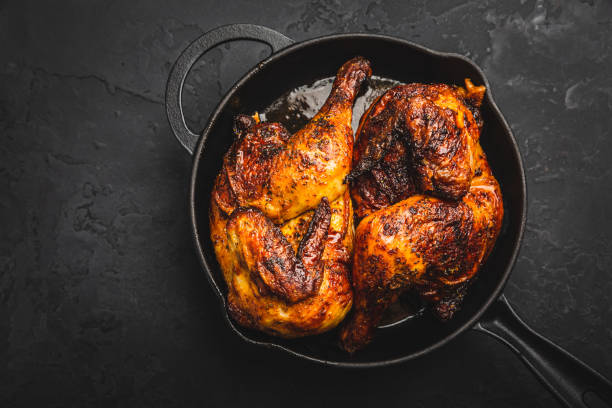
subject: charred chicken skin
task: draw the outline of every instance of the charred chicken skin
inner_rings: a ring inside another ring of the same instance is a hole
[[[450,319],[460,305],[468,284],[492,250],[502,224],[503,206],[500,188],[492,173],[479,141],[482,124],[479,109],[485,91],[484,87],[476,87],[467,79],[465,88],[437,85],[412,84],[397,86],[379,98],[363,116],[358,131],[353,171],[350,176],[357,217],[363,217],[356,230],[353,274],[354,311],[341,332],[341,344],[348,352],[354,352],[367,344],[387,307],[403,292],[410,289],[418,293],[442,320]]]
[[[353,102],[362,83],[371,73],[368,60],[358,57],[347,62],[339,69],[330,95],[318,113],[299,131],[292,136],[280,123],[260,122],[243,114],[236,118],[234,129],[236,139],[224,158],[223,166],[215,181],[211,202],[210,221],[212,242],[228,288],[228,311],[240,325],[288,338],[317,334],[335,327],[345,316],[352,304],[352,293],[349,276],[354,237],[352,202],[345,181],[352,164],[353,136],[351,126]]]

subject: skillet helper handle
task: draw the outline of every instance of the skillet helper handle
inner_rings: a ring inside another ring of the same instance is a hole
[[[537,333],[524,323],[511,307],[504,295],[492,304],[480,322],[475,326],[476,330],[486,333],[496,338],[504,343],[520,356],[523,361],[554,394],[558,399],[568,407],[612,408],[612,383],[594,370],[563,349]]]
[[[189,72],[199,58],[212,48],[224,43],[237,40],[251,40],[261,42],[269,45],[274,53],[292,44],[293,40],[278,32],[266,27],[249,24],[233,24],[216,28],[202,35],[187,46],[178,59],[171,70],[166,90],[166,111],[170,125],[174,134],[183,147],[191,154],[194,152],[199,136],[188,128],[185,119],[182,106],[182,91],[185,80]]]

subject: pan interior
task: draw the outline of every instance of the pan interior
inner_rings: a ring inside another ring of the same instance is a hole
[[[305,84],[289,91],[280,96],[262,111],[264,120],[282,123],[292,134],[303,127],[318,111],[324,103],[332,88],[334,77],[326,77],[309,84]],[[391,79],[373,75],[363,86],[354,103],[352,125],[353,133],[356,132],[361,117],[367,108],[382,94],[401,82]]]
[[[375,76],[370,85],[360,96],[355,105],[353,127],[357,124],[362,112],[376,97],[397,82],[439,82],[461,85],[464,78],[469,77],[477,84],[486,83],[481,71],[467,61],[457,57],[431,54],[404,41],[379,36],[345,35],[328,37],[299,44],[271,57],[263,64],[243,78],[213,114],[195,158],[191,201],[195,235],[204,265],[211,281],[223,297],[227,291],[209,237],[208,213],[210,196],[215,176],[221,167],[223,155],[232,143],[232,121],[235,114],[261,112],[267,120],[283,122],[291,132],[299,129],[316,111],[326,98],[331,86],[331,77],[345,61],[357,55],[370,59]],[[487,304],[498,296],[513,265],[522,232],[525,215],[525,189],[521,161],[511,134],[491,99],[487,97],[483,102],[482,113],[485,124],[481,136],[481,141],[493,171],[501,186],[505,209],[504,223],[495,248],[470,289],[462,308],[451,321],[442,323],[427,311],[400,325],[390,324],[405,316],[415,313],[400,310],[399,315],[388,317],[384,325],[392,327],[382,330],[368,347],[352,356],[338,348],[336,330],[321,335],[292,340],[275,338],[256,331],[242,328],[229,320],[231,326],[244,337],[253,342],[277,345],[305,357],[330,364],[372,365],[411,358],[434,349],[471,326]]]

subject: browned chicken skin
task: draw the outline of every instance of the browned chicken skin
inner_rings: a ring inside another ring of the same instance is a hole
[[[329,97],[316,115],[300,130],[291,136],[282,124],[265,122],[254,124],[245,116],[239,116],[235,128],[240,134],[240,142],[233,144],[225,158],[222,171],[227,187],[234,193],[230,200],[221,199],[223,210],[229,214],[236,206],[257,208],[275,223],[282,223],[316,207],[322,198],[326,197],[331,201],[339,197],[346,188],[344,179],[351,169],[353,144],[351,124],[353,102],[362,83],[371,73],[369,62],[362,58],[354,58],[346,63],[339,69]]]
[[[239,208],[233,212],[226,226],[226,230],[229,240],[230,250],[239,256],[241,261],[251,273],[251,277],[258,286],[260,293],[271,293],[290,303],[294,303],[313,295],[318,291],[321,282],[322,272],[322,255],[330,224],[331,212],[327,199],[323,198],[314,213],[306,234],[301,241],[296,254],[293,248],[278,226],[274,225],[261,211],[253,208]]]
[[[241,325],[288,338],[320,333],[336,326],[345,316],[353,303],[349,275],[354,236],[352,204],[345,180],[352,165],[353,134],[351,129],[352,105],[361,84],[371,73],[368,60],[358,57],[347,62],[339,69],[331,93],[322,108],[303,129],[291,136],[280,123],[259,123],[253,118],[243,115],[237,116],[234,129],[237,138],[224,158],[223,166],[216,179],[212,195],[210,217],[211,237],[228,289],[228,309],[232,317]]]
[[[466,79],[466,89],[442,85],[409,84],[395,87],[382,96],[363,117],[358,131],[354,168],[349,178],[353,180],[352,191],[358,217],[364,217],[357,227],[353,271],[354,311],[341,333],[341,344],[349,353],[361,348],[371,340],[374,331],[388,305],[402,292],[411,289],[432,305],[435,313],[442,319],[449,319],[459,306],[469,283],[492,249],[502,224],[503,210],[501,192],[479,143],[481,124],[478,110],[484,94],[484,87],[475,87]]]

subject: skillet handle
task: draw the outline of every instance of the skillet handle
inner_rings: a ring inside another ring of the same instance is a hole
[[[293,40],[278,32],[266,27],[249,24],[233,24],[216,28],[202,35],[187,46],[175,63],[170,73],[166,90],[166,111],[170,125],[175,136],[182,145],[192,155],[200,136],[188,128],[185,119],[182,106],[182,91],[185,79],[196,61],[212,48],[229,41],[242,40],[252,40],[262,42],[270,46],[274,53],[292,44]]]
[[[513,310],[503,294],[499,299],[492,304],[480,322],[475,326],[475,330],[491,335],[509,346],[538,377],[549,390],[553,392],[558,399],[568,407],[579,407],[598,408],[612,407],[612,383],[594,370],[563,349],[537,333],[527,326]]]

